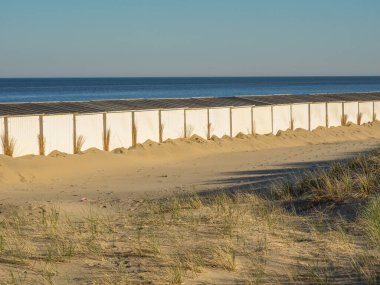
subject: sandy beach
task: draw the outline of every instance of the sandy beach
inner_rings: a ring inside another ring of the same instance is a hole
[[[180,191],[209,191],[238,186],[248,188],[257,187],[264,182],[269,182],[279,176],[327,164],[331,161],[346,159],[359,153],[373,149],[379,145],[380,135],[380,123],[376,123],[359,126],[354,125],[327,129],[320,128],[311,132],[300,130],[282,132],[278,135],[256,136],[239,135],[235,138],[213,138],[209,142],[194,135],[191,139],[169,140],[161,144],[148,142],[133,149],[118,149],[109,153],[94,149],[90,149],[79,155],[69,155],[53,151],[48,157],[28,156],[18,158],[0,157],[0,180],[2,201],[15,203],[27,201],[77,203],[82,198],[95,201],[113,199],[139,199],[149,197],[158,197]]]
[[[288,188],[276,185],[280,178],[291,179],[307,171],[326,169],[334,163],[341,162],[377,150],[380,143],[380,122],[359,126],[353,125],[328,129],[320,128],[311,132],[300,130],[282,132],[275,136],[251,136],[239,135],[235,138],[213,138],[207,141],[195,136],[189,139],[181,139],[158,144],[149,141],[132,149],[118,149],[110,153],[91,149],[75,156],[53,151],[49,156],[0,157],[0,218],[3,222],[1,235],[0,284],[149,284],[250,284],[317,283],[322,280],[333,281],[339,277],[344,281],[376,280],[377,252],[371,244],[362,244],[361,222],[354,219],[357,202],[348,196],[343,202],[309,209],[309,202],[294,202],[292,212],[287,208],[288,194],[282,194],[279,202],[274,194]],[[355,266],[355,275],[346,275]],[[358,237],[347,234],[361,231]],[[346,174],[339,174],[337,184]],[[313,265],[317,260],[321,265]]]

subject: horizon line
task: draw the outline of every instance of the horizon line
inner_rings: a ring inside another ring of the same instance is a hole
[[[0,79],[93,79],[95,78],[104,79],[108,78],[113,79],[121,78],[119,79],[128,78],[153,78],[151,79],[158,78],[303,78],[301,77],[307,78],[311,77],[328,78],[338,78],[361,77],[380,77],[380,73],[379,75],[262,75],[258,76],[252,75],[234,75],[212,76],[213,75],[205,76],[10,76],[0,77]]]

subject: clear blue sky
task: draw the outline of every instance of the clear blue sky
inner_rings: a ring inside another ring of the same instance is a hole
[[[380,75],[380,0],[264,0],[260,1],[250,0],[134,0],[0,0],[0,77],[51,76],[235,76],[243,75],[264,76],[319,75]]]

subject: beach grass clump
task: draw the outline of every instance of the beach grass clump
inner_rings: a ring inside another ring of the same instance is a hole
[[[81,153],[83,145],[84,145],[85,141],[85,137],[83,135],[79,135],[81,136],[78,136],[74,144],[74,154],[78,154]]]
[[[111,130],[109,129],[107,129],[107,130],[103,132],[102,143],[103,141],[103,150],[105,151],[109,151],[110,149]]]
[[[341,114],[341,126],[347,126],[348,124],[348,116],[347,114],[343,114],[342,116]]]
[[[294,131],[295,127],[295,121],[293,117],[290,121],[290,130]]]
[[[365,229],[370,239],[380,248],[380,196],[377,196],[370,200],[370,201],[363,211],[362,212],[361,216],[361,220],[365,227]]]
[[[206,191],[197,193],[185,190],[155,198],[149,197],[137,200],[99,199],[79,205],[81,211],[74,211],[71,204],[68,212],[55,206],[28,204],[1,207],[0,236],[0,284],[72,284],[74,280],[86,284],[139,284],[147,282],[153,284],[182,284],[188,282],[196,284],[208,284],[222,276],[222,284],[330,284],[338,281],[342,284],[378,284],[380,272],[380,197],[378,192],[380,177],[380,153],[372,153],[344,162],[334,163],[330,167],[309,172],[273,184],[271,195],[267,184],[261,189],[232,187],[211,192]]]
[[[361,125],[362,121],[363,113],[359,112],[357,115],[357,125]]]
[[[4,133],[1,137],[1,138],[3,153],[8,156],[13,157],[14,152],[16,143],[16,140],[13,138],[9,138],[8,134],[6,133]]]
[[[272,185],[272,192],[274,198],[281,199],[285,199],[302,198],[314,201],[331,201],[340,202],[352,198],[363,198],[375,193],[379,193],[380,177],[380,157],[378,153],[371,155],[364,155],[356,158],[348,162],[340,162],[332,164],[329,168],[309,171],[295,177],[293,181],[286,180],[281,180]]]

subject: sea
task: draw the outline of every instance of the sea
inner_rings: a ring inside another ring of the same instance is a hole
[[[344,77],[153,77],[145,78],[141,77],[95,78],[0,78],[0,102],[35,102],[58,101],[72,101],[139,98],[177,98],[200,97],[216,97],[246,95],[295,94],[339,93],[364,92],[371,92],[380,91],[380,76],[361,76],[349,77]]]

